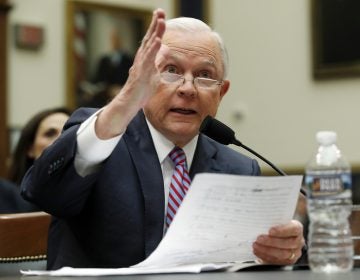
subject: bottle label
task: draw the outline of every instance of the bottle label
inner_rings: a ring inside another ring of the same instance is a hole
[[[343,174],[311,175],[306,175],[306,183],[309,193],[310,198],[316,198],[332,196],[336,196],[340,195],[346,191],[351,189],[351,175],[348,173],[341,173]]]

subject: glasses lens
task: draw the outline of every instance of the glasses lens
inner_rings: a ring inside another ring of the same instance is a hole
[[[198,87],[203,88],[210,89],[214,88],[218,85],[218,81],[216,80],[204,78],[199,78],[199,77],[195,79],[195,82]]]
[[[199,88],[208,89],[206,90],[218,88],[217,87],[217,86],[222,84],[222,82],[215,80],[206,78],[196,77],[193,81],[195,86]],[[185,80],[184,76],[177,74],[168,72],[164,72],[162,73],[161,74],[161,78],[162,82],[170,84],[179,84],[185,81]]]
[[[182,79],[182,76],[177,74],[167,72],[163,72],[162,74],[161,72],[161,77],[163,81],[163,82],[168,83],[175,83]]]

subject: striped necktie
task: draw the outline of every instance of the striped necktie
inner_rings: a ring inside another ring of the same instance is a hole
[[[181,148],[175,146],[169,154],[170,159],[173,161],[175,166],[174,169],[169,190],[168,204],[166,216],[166,228],[169,227],[184,197],[190,186],[191,180],[188,172],[186,160],[186,156],[184,152]]]

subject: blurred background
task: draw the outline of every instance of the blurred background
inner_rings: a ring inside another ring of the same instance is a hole
[[[152,10],[158,7],[163,8],[169,18],[182,15],[201,18],[221,34],[227,46],[230,58],[230,90],[224,99],[217,117],[235,130],[238,139],[272,161],[287,172],[302,174],[306,163],[316,149],[315,133],[319,130],[335,130],[338,134],[338,145],[352,165],[355,176],[360,170],[360,129],[356,122],[360,120],[360,24],[354,12],[360,5],[356,0],[329,1],[313,0],[269,0],[265,1],[243,0],[205,0],[201,1],[159,0],[83,0],[0,0],[0,46],[0,127],[1,131],[0,148],[1,175],[5,174],[7,160],[16,141],[19,130],[30,117],[43,108],[65,106],[74,109],[79,106],[103,106],[122,85],[122,81],[109,80],[96,76],[102,60],[108,59],[114,65],[120,61],[131,60],[151,18]],[[265,174],[272,173],[266,164],[261,163]]]

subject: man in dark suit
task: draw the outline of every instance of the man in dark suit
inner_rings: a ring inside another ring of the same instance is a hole
[[[112,52],[101,57],[97,68],[95,77],[94,78],[93,83],[97,84],[98,83],[102,83],[109,86],[114,85],[123,86],[128,78],[128,72],[133,62],[133,58],[129,54],[125,52],[120,49],[117,49],[112,51]]]
[[[182,148],[186,155],[185,164],[190,167],[190,178],[200,172],[210,172],[252,175],[259,175],[260,171],[257,162],[210,139],[198,132],[202,120],[208,115],[214,116],[222,98],[228,90],[230,82],[226,79],[227,61],[225,48],[220,37],[201,21],[187,18],[168,20],[165,25],[163,10],[156,10],[149,28],[137,53],[126,84],[111,102],[100,110],[81,109],[74,114],[68,122],[61,137],[39,158],[22,183],[22,195],[56,217],[50,228],[48,258],[48,269],[55,269],[63,266],[84,267],[126,267],[142,261],[157,247],[167,227],[166,219],[169,215],[174,164],[168,156],[175,146]],[[274,227],[265,235],[261,235],[253,244],[254,254],[265,263],[292,264],[300,257],[303,244],[302,227],[300,223],[293,221],[288,224]]]
[[[109,38],[111,51],[100,58],[92,83],[103,83],[108,86],[114,85],[123,86],[128,78],[128,72],[133,63],[133,57],[128,54],[122,47],[122,41],[118,31],[116,28],[110,29],[110,34]]]
[[[95,72],[90,81],[82,81],[79,85],[79,91],[78,102],[79,106],[94,107],[98,107],[106,105],[117,93],[125,83],[128,77],[129,70],[133,63],[133,56],[128,53],[123,47],[122,41],[118,29],[114,27],[110,31],[109,35],[110,47],[110,51],[100,57],[99,61],[96,66]]]

